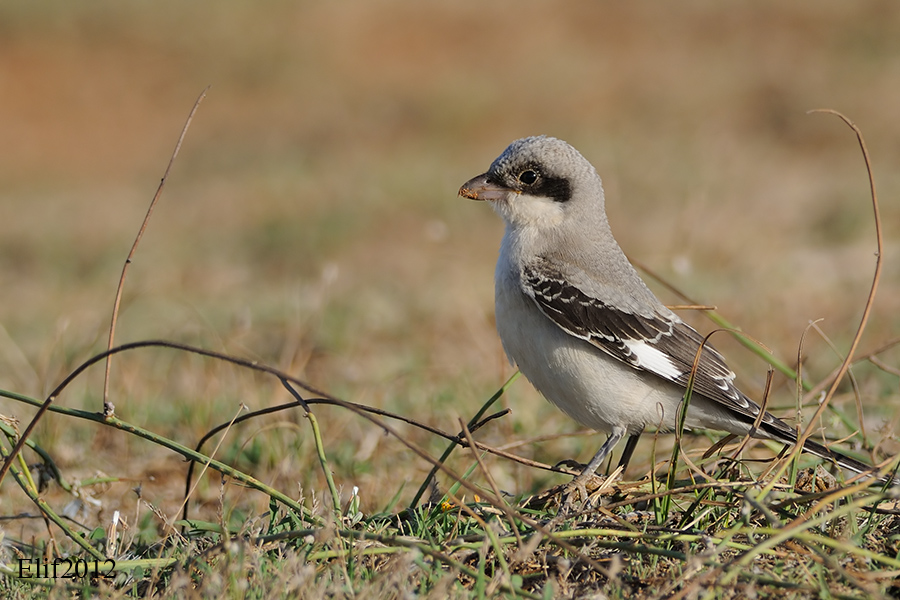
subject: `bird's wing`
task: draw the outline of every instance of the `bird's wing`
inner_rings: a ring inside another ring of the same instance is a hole
[[[656,311],[640,314],[619,308],[606,301],[593,297],[567,281],[559,271],[542,262],[523,267],[521,280],[524,293],[533,299],[544,314],[569,334],[588,341],[607,354],[636,369],[646,371],[686,389],[697,353],[704,340],[702,335],[676,317]],[[710,344],[705,344],[694,376],[693,387],[694,392],[728,407],[751,424],[761,408],[737,389],[733,383],[735,375],[727,366],[723,357]]]
[[[546,264],[538,264],[522,269],[522,285],[524,293],[532,298],[544,314],[569,334],[588,341],[607,354],[638,370],[643,370],[686,388],[696,354],[704,339],[697,331],[676,317],[662,314],[658,311],[648,316],[624,310],[584,292]],[[693,391],[728,408],[739,418],[750,425],[762,409],[733,386],[734,373],[729,370],[721,355],[707,343],[703,348],[694,378]],[[872,467],[828,448],[811,440],[805,440],[804,449],[858,473],[870,472]],[[797,433],[790,425],[765,411],[759,427],[765,434],[785,443],[797,443]],[[900,485],[898,478],[894,485]]]

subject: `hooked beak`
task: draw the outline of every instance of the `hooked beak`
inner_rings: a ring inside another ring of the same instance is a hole
[[[485,200],[492,201],[505,199],[511,190],[507,188],[490,182],[487,177],[487,172],[473,178],[463,184],[459,191],[459,195],[474,200]]]

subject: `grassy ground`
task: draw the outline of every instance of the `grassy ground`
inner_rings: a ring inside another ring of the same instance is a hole
[[[336,397],[401,414],[454,435],[511,375],[493,328],[492,271],[502,226],[487,207],[456,198],[456,190],[518,136],[546,133],[569,140],[594,163],[605,180],[611,224],[627,254],[768,345],[775,356],[795,365],[801,335],[813,319],[837,350],[814,331],[804,342],[804,371],[811,384],[828,380],[856,331],[874,271],[874,229],[865,170],[853,133],[833,117],[804,113],[823,106],[843,111],[862,127],[873,158],[885,236],[883,277],[859,355],[881,347],[900,333],[900,176],[900,120],[900,11],[893,2],[681,3],[677,9],[649,4],[429,3],[374,0],[363,2],[238,4],[14,2],[0,5],[0,342],[0,414],[21,432],[36,412],[14,394],[42,400],[78,365],[104,348],[118,275],[191,104],[210,85],[130,271],[116,341],[167,339],[268,364]],[[488,454],[482,471],[470,450],[456,449],[445,464],[479,488],[481,503],[460,511],[475,495],[441,472],[426,504],[405,513],[432,465],[397,439],[345,407],[313,405],[342,512],[337,517],[309,422],[298,407],[251,419],[214,438],[201,449],[240,473],[195,475],[186,538],[178,536],[187,467],[183,455],[112,426],[58,413],[43,417],[32,438],[59,467],[62,479],[40,492],[51,510],[68,515],[77,531],[97,532],[92,546],[118,560],[118,578],[94,582],[98,595],[287,597],[299,590],[330,597],[636,594],[641,597],[770,595],[863,597],[896,594],[896,519],[880,493],[844,488],[838,500],[780,488],[766,494],[754,483],[771,465],[750,462],[711,492],[683,491],[661,506],[645,476],[671,455],[673,436],[645,437],[624,480],[602,509],[553,521],[554,506],[526,512],[523,499],[568,479]],[[143,348],[116,356],[109,390],[118,418],[188,447],[236,415],[293,400],[274,377],[171,349]],[[851,385],[841,386],[820,424],[849,451],[874,460],[897,454],[898,349],[855,366],[864,437]],[[543,463],[589,458],[601,440],[578,429],[520,380],[495,404],[513,411],[475,431],[476,440]],[[24,556],[90,556],[41,514],[10,473],[0,484],[0,563],[11,565]],[[759,399],[765,386],[766,364],[723,334],[715,335],[746,392]],[[55,404],[90,413],[102,410],[102,366],[79,375]],[[399,436],[438,458],[448,442],[415,426],[388,420]],[[796,415],[794,384],[778,374],[770,403],[780,415]],[[43,588],[3,575],[4,595],[23,598]],[[700,435],[683,440],[694,461],[718,438]],[[498,515],[487,472],[516,514]],[[757,444],[744,458],[773,458],[781,448]],[[698,313],[683,313],[704,332],[716,327]],[[308,513],[271,500],[279,493],[299,501]],[[680,461],[674,486],[689,485],[690,470]],[[680,304],[680,297],[654,283],[665,303]],[[122,516],[114,536],[109,528],[115,510]],[[41,462],[34,450],[25,450],[26,464]],[[241,472],[270,487],[260,492]],[[133,569],[135,559],[162,559]]]

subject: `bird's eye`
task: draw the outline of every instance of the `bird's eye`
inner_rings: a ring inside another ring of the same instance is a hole
[[[521,172],[518,177],[519,182],[526,185],[532,185],[537,181],[538,177],[538,173],[532,169],[528,169]]]

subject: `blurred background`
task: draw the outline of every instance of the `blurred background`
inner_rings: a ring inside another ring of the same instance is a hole
[[[710,305],[794,364],[801,336],[812,319],[845,351],[857,327],[874,269],[875,236],[865,167],[853,132],[836,118],[806,111],[832,107],[854,120],[865,133],[880,193],[886,259],[881,288],[861,349],[867,352],[900,334],[900,118],[900,4],[884,1],[613,3],[351,1],[343,2],[56,2],[0,4],[0,388],[41,398],[80,362],[103,349],[121,267],[195,98],[209,85],[129,273],[116,338],[119,343],[150,338],[172,339],[263,361],[343,398],[393,410],[453,432],[511,375],[493,326],[493,267],[503,227],[487,206],[457,198],[458,186],[487,167],[512,139],[542,133],[567,139],[595,165],[604,179],[612,228],[627,253],[702,303]],[[119,416],[192,446],[202,433],[237,413],[290,400],[277,382],[203,359],[154,348],[120,356],[113,364],[111,395]],[[185,464],[168,452],[93,424],[50,416],[37,436],[73,481],[107,473],[123,482],[91,490],[105,508],[133,503],[135,485],[166,511],[177,506]],[[339,486],[360,486],[364,511],[385,509],[404,480],[399,502],[408,501],[428,467],[381,431],[342,410],[318,408]],[[296,410],[243,426],[228,437],[219,455],[289,493],[322,493],[306,422]],[[530,443],[533,438],[578,430],[521,379],[503,400],[514,412],[478,434],[491,445],[526,442],[514,451],[548,462],[592,456],[599,435]],[[859,370],[869,438],[875,441],[894,436],[898,378],[863,365]],[[713,342],[727,354],[744,390],[759,398],[767,367],[720,333]],[[58,403],[95,412],[101,408],[102,368],[94,368],[63,394]],[[501,487],[519,494],[563,479],[493,460]],[[807,376],[816,383],[841,361],[815,333],[806,340]],[[792,385],[777,377],[773,405],[792,415]],[[24,497],[5,482],[0,512],[10,514]],[[404,427],[400,429],[437,455],[446,443]],[[1,413],[27,421],[32,409],[0,399]],[[214,477],[197,492],[199,502],[216,503],[219,481]],[[650,438],[640,448],[633,477],[649,466]],[[855,419],[854,399],[848,387],[835,404]],[[698,313],[683,314],[706,333],[714,327]],[[654,284],[664,303],[681,304],[680,298]],[[452,466],[464,471],[471,458],[461,452]],[[251,494],[231,488],[229,492],[254,506]],[[900,352],[881,356],[896,369]]]

